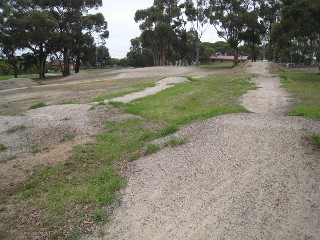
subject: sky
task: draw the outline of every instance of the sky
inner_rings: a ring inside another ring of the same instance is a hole
[[[134,18],[135,12],[139,9],[144,9],[149,7],[153,5],[153,0],[103,0],[103,7],[99,8],[97,12],[101,12],[104,16],[108,23],[108,28],[110,35],[106,42],[106,47],[108,47],[110,54],[112,58],[124,58],[129,50],[130,46],[130,39],[140,36],[141,32],[139,29],[139,23],[134,22]],[[219,40],[215,31],[213,27],[212,27],[206,31],[201,41],[214,42]]]

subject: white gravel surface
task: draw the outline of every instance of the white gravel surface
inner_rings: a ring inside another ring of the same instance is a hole
[[[128,178],[127,186],[123,193],[122,204],[112,214],[110,223],[102,228],[107,234],[101,239],[130,239],[134,240],[181,239],[320,239],[320,195],[319,184],[320,176],[319,151],[311,142],[309,137],[314,132],[320,132],[320,123],[299,117],[285,116],[289,94],[279,88],[280,80],[268,74],[268,62],[253,63],[250,71],[259,75],[254,79],[260,88],[243,96],[243,104],[254,113],[244,114],[233,114],[221,116],[186,126],[175,135],[189,137],[190,141],[186,144],[176,148],[166,148],[150,156],[137,160]],[[95,236],[87,236],[82,239],[99,239],[99,228]]]

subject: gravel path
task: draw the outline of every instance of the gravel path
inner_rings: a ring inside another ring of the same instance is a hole
[[[136,99],[142,98],[151,95],[153,95],[164,90],[173,86],[178,83],[188,82],[189,81],[187,78],[183,77],[167,77],[157,82],[155,86],[153,87],[147,88],[142,91],[137,92],[120,97],[114,98],[110,100],[106,100],[103,102],[107,103],[111,101],[127,103],[132,101]]]
[[[320,239],[320,198],[319,183],[320,177],[319,150],[310,143],[309,137],[312,132],[320,131],[320,123],[299,117],[289,117],[284,114],[288,106],[289,95],[279,88],[280,80],[268,74],[268,63],[252,63],[250,71],[259,75],[254,79],[260,88],[249,92],[242,98],[244,106],[254,113],[225,115],[188,125],[175,135],[186,136],[191,140],[186,144],[173,149],[166,148],[153,155],[137,160],[128,179],[127,187],[123,192],[122,204],[114,211],[110,223],[102,229],[107,233],[104,239],[153,239],[263,239]],[[102,239],[91,236],[84,239]]]

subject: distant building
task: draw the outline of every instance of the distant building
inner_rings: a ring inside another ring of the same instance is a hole
[[[219,56],[212,56],[211,55],[210,60],[215,61],[222,61],[220,62],[227,61],[234,61],[234,56],[225,56],[221,55]],[[238,61],[243,61],[241,62],[247,61],[249,60],[249,56],[239,56],[238,59]]]
[[[64,65],[64,62],[60,60],[56,59],[52,61],[51,66],[54,67],[60,67],[58,68],[62,67],[63,69]],[[74,70],[75,68],[75,67],[74,63],[69,63],[69,66],[70,70]],[[60,65],[61,62],[61,67]]]

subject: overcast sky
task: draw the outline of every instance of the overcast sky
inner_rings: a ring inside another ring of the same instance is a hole
[[[141,33],[139,29],[139,24],[134,22],[134,15],[137,9],[144,9],[149,7],[153,5],[153,0],[103,0],[103,7],[99,8],[99,12],[102,12],[106,19],[108,23],[108,27],[110,34],[109,38],[106,42],[106,47],[108,47],[112,58],[123,58],[129,50],[130,46],[130,40],[133,38],[138,37]],[[218,38],[214,29],[215,28],[210,28],[203,37],[202,40],[203,41],[213,42],[218,40]]]

